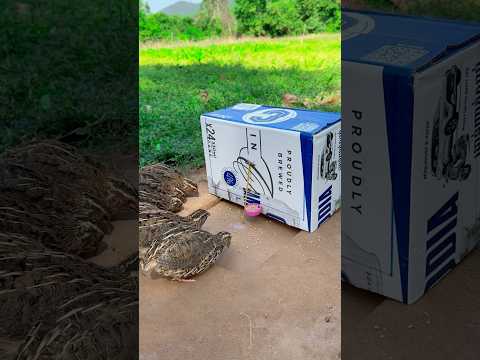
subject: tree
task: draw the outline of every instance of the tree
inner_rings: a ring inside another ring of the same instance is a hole
[[[233,34],[235,26],[235,21],[230,9],[229,2],[228,0],[204,0],[201,5],[200,13],[197,18],[200,24],[207,27],[212,27],[214,28],[220,26],[223,32],[227,34]]]
[[[340,0],[237,0],[235,6],[235,13],[238,24],[238,32],[241,34],[249,34],[257,36],[266,35],[274,36],[293,35],[303,33],[312,33],[326,31],[339,31],[341,24],[340,13]]]
[[[265,33],[272,36],[296,35],[302,33],[303,28],[303,24],[300,18],[297,6],[295,0],[271,0],[268,4],[264,15],[263,16],[263,22],[262,27]]]
[[[139,0],[139,13],[142,14],[148,14],[150,13],[150,9],[149,4],[144,1],[146,0]]]
[[[297,0],[297,6],[300,18],[305,25],[306,32],[311,33],[325,31],[336,31],[340,30],[341,24],[340,0]]]
[[[238,23],[238,31],[240,34],[263,35],[263,28],[262,24],[264,15],[266,11],[267,5],[267,0],[236,0],[234,8],[234,12]]]

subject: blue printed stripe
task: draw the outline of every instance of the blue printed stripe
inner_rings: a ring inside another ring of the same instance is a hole
[[[267,213],[266,216],[273,219],[281,222],[285,224],[287,224],[286,220],[277,215],[271,214],[272,213]]]
[[[413,78],[405,71],[385,66],[383,75],[384,95],[387,122],[388,144],[390,162],[392,189],[392,194],[399,260],[403,302],[408,303],[409,252],[410,206],[411,184],[412,146],[413,116]]]
[[[261,203],[260,199],[260,195],[255,193],[249,192],[247,192],[244,188],[244,196],[246,192],[247,205],[248,204],[259,204]]]
[[[302,161],[304,184],[304,189],[307,217],[308,227],[308,231],[311,231],[311,206],[312,184],[312,180],[313,138],[310,134],[302,133],[300,135],[302,157]]]

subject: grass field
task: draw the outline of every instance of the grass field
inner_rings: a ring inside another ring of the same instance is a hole
[[[160,161],[183,167],[199,166],[204,162],[199,118],[202,113],[242,102],[299,107],[336,111],[340,110],[340,34],[323,34],[303,39],[293,38],[274,40],[254,40],[235,43],[202,43],[198,45],[140,48],[140,126],[139,130],[141,165]]]
[[[108,0],[102,2],[88,1],[66,3],[61,0],[45,1],[8,1],[3,3],[0,12],[4,31],[0,34],[0,145],[0,153],[10,147],[33,139],[56,138],[75,134],[75,140],[70,139],[75,145],[87,148],[117,147],[118,142],[131,148],[136,146],[138,126],[137,121],[138,108],[137,91],[138,72],[137,65],[138,37],[137,33],[138,9],[130,3]]]

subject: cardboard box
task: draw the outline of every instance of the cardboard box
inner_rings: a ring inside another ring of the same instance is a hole
[[[340,114],[271,107],[249,104],[239,104],[233,107],[202,115],[201,120],[209,192],[220,197],[241,205],[248,203],[260,203],[264,215],[292,226],[308,231],[313,231],[339,208],[340,202],[340,186],[341,180],[340,165]]]
[[[477,245],[480,237],[480,165],[480,25],[362,12],[343,11],[342,68],[343,183],[342,216],[342,279],[362,288],[408,303],[414,302],[451,270]]]

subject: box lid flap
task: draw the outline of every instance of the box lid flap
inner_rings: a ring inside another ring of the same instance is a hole
[[[385,66],[390,66],[403,69],[412,72],[417,71],[454,53],[460,48],[480,38],[480,24],[436,19],[370,12],[362,12],[345,10],[342,14],[342,60]]]
[[[308,110],[266,106],[251,104],[237,104],[235,106],[204,114],[206,116],[232,122],[255,125],[263,127],[290,130],[313,135],[323,130],[340,121],[340,114],[332,112],[324,112]]]

